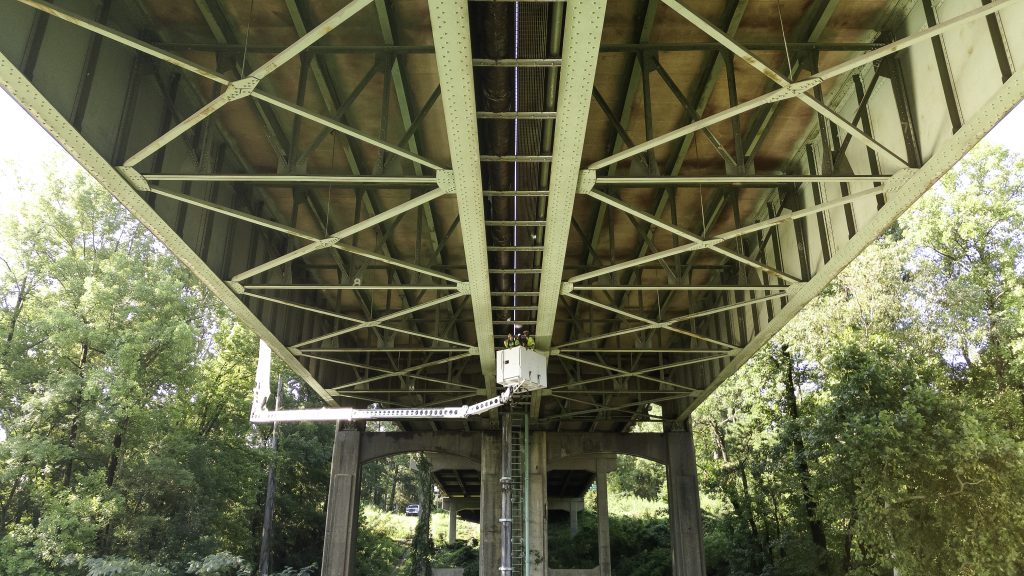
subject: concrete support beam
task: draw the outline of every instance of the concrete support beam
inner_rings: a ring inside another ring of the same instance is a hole
[[[416,452],[427,452],[434,470],[455,468],[476,469],[480,456],[480,437],[462,432],[431,431],[433,432],[368,432],[361,435],[360,457],[364,463],[377,459],[395,455]]]
[[[498,435],[494,433],[482,433],[481,446],[480,544],[479,555],[479,574],[499,574],[501,549],[499,521],[501,496],[500,478],[501,470],[501,447]]]
[[[599,575],[604,576],[611,576],[611,553],[609,523],[607,471],[602,469],[597,472],[597,504],[598,526],[598,559]]]
[[[444,498],[442,502],[442,510],[453,510],[457,512],[464,510],[479,510],[481,505],[479,498],[467,497],[457,497],[453,498]]]
[[[327,505],[327,512],[322,570],[323,576],[348,576],[355,573],[355,547],[359,510],[360,432],[356,430],[344,430],[339,427],[336,432],[332,458],[331,477]]]
[[[665,446],[660,434],[652,433],[633,433],[627,434],[594,432],[587,433],[564,432],[547,434],[547,452],[550,458],[549,467],[553,469],[580,469],[593,470],[591,466],[595,455],[606,455],[625,454],[639,457],[663,464],[666,463]]]
[[[453,506],[449,511],[449,520],[448,543],[450,545],[454,545],[456,541],[457,519],[457,511]]]
[[[674,576],[705,576],[703,531],[698,488],[695,452],[690,421],[686,419],[684,429],[666,432],[665,439],[668,456],[666,471],[668,490],[670,525]]]
[[[548,561],[548,540],[547,536],[548,518],[547,475],[548,465],[546,432],[533,432],[529,441],[529,465],[528,476],[529,488],[528,515],[529,553],[527,560],[530,576],[546,576]]]
[[[570,530],[571,536],[575,537],[578,533],[579,529],[578,522],[578,517],[581,507],[578,503],[574,502],[570,504],[570,508],[569,512],[570,516]]]

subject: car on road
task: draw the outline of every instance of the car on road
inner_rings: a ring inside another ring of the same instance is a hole
[[[408,504],[405,509],[405,514],[408,516],[419,516],[421,508],[419,504]]]

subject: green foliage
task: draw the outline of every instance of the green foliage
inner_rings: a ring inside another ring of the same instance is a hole
[[[641,499],[652,501],[658,500],[660,495],[665,488],[665,477],[664,466],[658,463],[641,458],[625,455],[620,455],[617,460],[617,467],[614,473],[609,475],[609,486],[620,494],[632,494]]]
[[[399,543],[404,537],[394,519],[392,515],[373,508],[369,506],[363,506],[360,511],[359,524],[356,545],[357,552],[356,559],[357,564],[356,571],[360,576],[390,576],[393,572],[394,567],[403,556],[403,548]]]
[[[710,398],[694,416],[706,522],[709,574],[892,574],[894,566],[903,575],[951,574],[974,575],[1018,574],[1024,567],[1024,422],[1022,274],[1024,266],[1024,187],[1024,162],[1003,150],[981,149],[970,155],[889,232],[850,266],[773,341]]]
[[[363,465],[361,472],[361,500],[382,510],[403,513],[407,504],[419,502],[420,496],[416,477],[417,454],[400,454],[368,462]],[[369,425],[376,431],[398,431],[394,423],[376,422]]]
[[[610,517],[609,530],[611,548],[614,552],[612,561],[614,574],[627,576],[651,576],[660,575],[669,576],[671,572],[670,536],[667,516],[632,516],[616,515]]]
[[[317,563],[297,569],[296,568],[288,567],[281,571],[273,573],[271,576],[317,576],[319,573],[319,567]]]
[[[609,532],[612,555],[612,573],[630,576],[671,575],[671,557],[668,518],[666,513],[647,514],[627,513],[609,515]],[[571,535],[568,522],[553,523],[549,525],[549,568],[590,568],[598,565],[597,534],[597,518],[592,508],[580,513],[578,531],[575,537]],[[622,496],[611,492],[609,500],[611,511],[623,510],[614,504]]]
[[[83,566],[86,570],[86,576],[170,576],[170,571],[163,567],[152,564],[148,564],[128,559],[118,558],[104,558],[102,559],[88,559],[83,562]]]
[[[189,563],[187,573],[199,576],[249,576],[251,573],[251,566],[240,557],[221,552],[210,555],[200,560]]]
[[[444,544],[438,546],[432,559],[432,564],[441,567],[463,568],[463,576],[478,576],[479,572],[479,549],[466,543],[457,541],[454,545]]]
[[[0,423],[8,439],[0,444],[0,574],[182,574],[195,559],[254,558],[261,515],[267,437],[249,424],[247,391],[252,385],[257,342],[113,199],[82,174],[53,181],[21,215],[6,223],[0,304]],[[278,565],[304,566],[319,559],[322,543],[323,509],[308,504],[323,499],[333,436],[330,426],[292,426],[285,435],[278,507]],[[291,394],[301,402],[305,391]]]

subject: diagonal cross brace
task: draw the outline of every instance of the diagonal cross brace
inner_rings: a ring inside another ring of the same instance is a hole
[[[390,209],[381,212],[370,218],[367,218],[336,232],[325,238],[314,242],[269,261],[237,274],[231,279],[236,283],[316,251],[336,245],[342,240],[415,208],[451,192],[445,189],[438,188],[416,197]]]

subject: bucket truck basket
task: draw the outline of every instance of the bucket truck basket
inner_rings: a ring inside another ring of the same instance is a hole
[[[519,387],[520,390],[527,391],[542,389],[547,387],[547,358],[540,353],[522,346],[518,346],[497,351],[497,384],[507,387]]]

